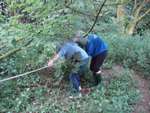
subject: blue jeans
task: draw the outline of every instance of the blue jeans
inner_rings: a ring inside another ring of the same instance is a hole
[[[69,76],[71,87],[72,88],[76,90],[77,91],[79,91],[80,81],[80,79],[79,74],[75,73],[71,73]]]
[[[79,91],[80,81],[80,77],[85,71],[87,67],[89,59],[86,59],[82,61],[80,66],[79,69],[78,73],[72,73],[69,75],[69,79],[72,87],[77,91]]]

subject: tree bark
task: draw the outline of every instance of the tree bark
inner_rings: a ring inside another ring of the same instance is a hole
[[[126,29],[126,33],[129,35],[133,35],[135,30],[136,30],[136,26],[139,22],[140,21],[150,12],[150,8],[147,9],[147,11],[145,11],[143,15],[140,16],[140,13],[144,6],[145,2],[144,0],[140,5],[139,7],[135,7],[138,5],[134,6],[133,19],[128,25]]]
[[[1,60],[8,57],[9,56],[13,55],[13,54],[17,53],[17,52],[22,50],[22,47],[26,47],[34,40],[32,39],[31,39],[21,47],[17,48],[14,49],[7,52],[8,53],[3,54],[0,56],[0,60]]]
[[[123,33],[125,33],[125,24],[126,12],[124,7],[124,3],[123,5],[118,5],[117,8],[117,21],[121,29],[120,31]]]
[[[117,20],[119,21],[123,19],[125,15],[125,12],[124,5],[118,5],[117,8]]]
[[[137,24],[136,20],[134,23],[134,21],[130,23],[129,23],[128,27],[126,29],[126,33],[129,35],[133,35]]]

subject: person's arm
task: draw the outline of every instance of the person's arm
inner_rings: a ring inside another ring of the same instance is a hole
[[[66,46],[63,46],[57,54],[56,52],[53,58],[49,60],[48,65],[49,67],[53,66],[54,62],[58,60],[60,58],[64,58],[64,57],[66,54]]]
[[[48,66],[51,67],[53,66],[54,62],[58,60],[59,58],[59,54],[55,54],[53,58],[48,61]]]

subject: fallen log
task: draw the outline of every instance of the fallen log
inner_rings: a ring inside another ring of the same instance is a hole
[[[23,48],[24,47],[28,46],[33,40],[34,39],[30,39],[27,43],[24,44],[23,47],[21,47],[17,48],[14,49],[7,52],[8,53],[3,54],[0,56],[0,60],[1,60],[8,57],[9,56],[10,56],[23,49]]]

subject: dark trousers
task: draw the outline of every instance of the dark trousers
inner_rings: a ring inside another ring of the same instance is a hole
[[[97,75],[96,72],[97,72],[101,69],[100,68],[102,65],[107,55],[107,51],[105,51],[99,54],[94,57],[92,57],[91,61],[90,68],[93,73],[93,76],[95,80],[95,85],[98,85],[99,82],[101,82],[101,75]]]

